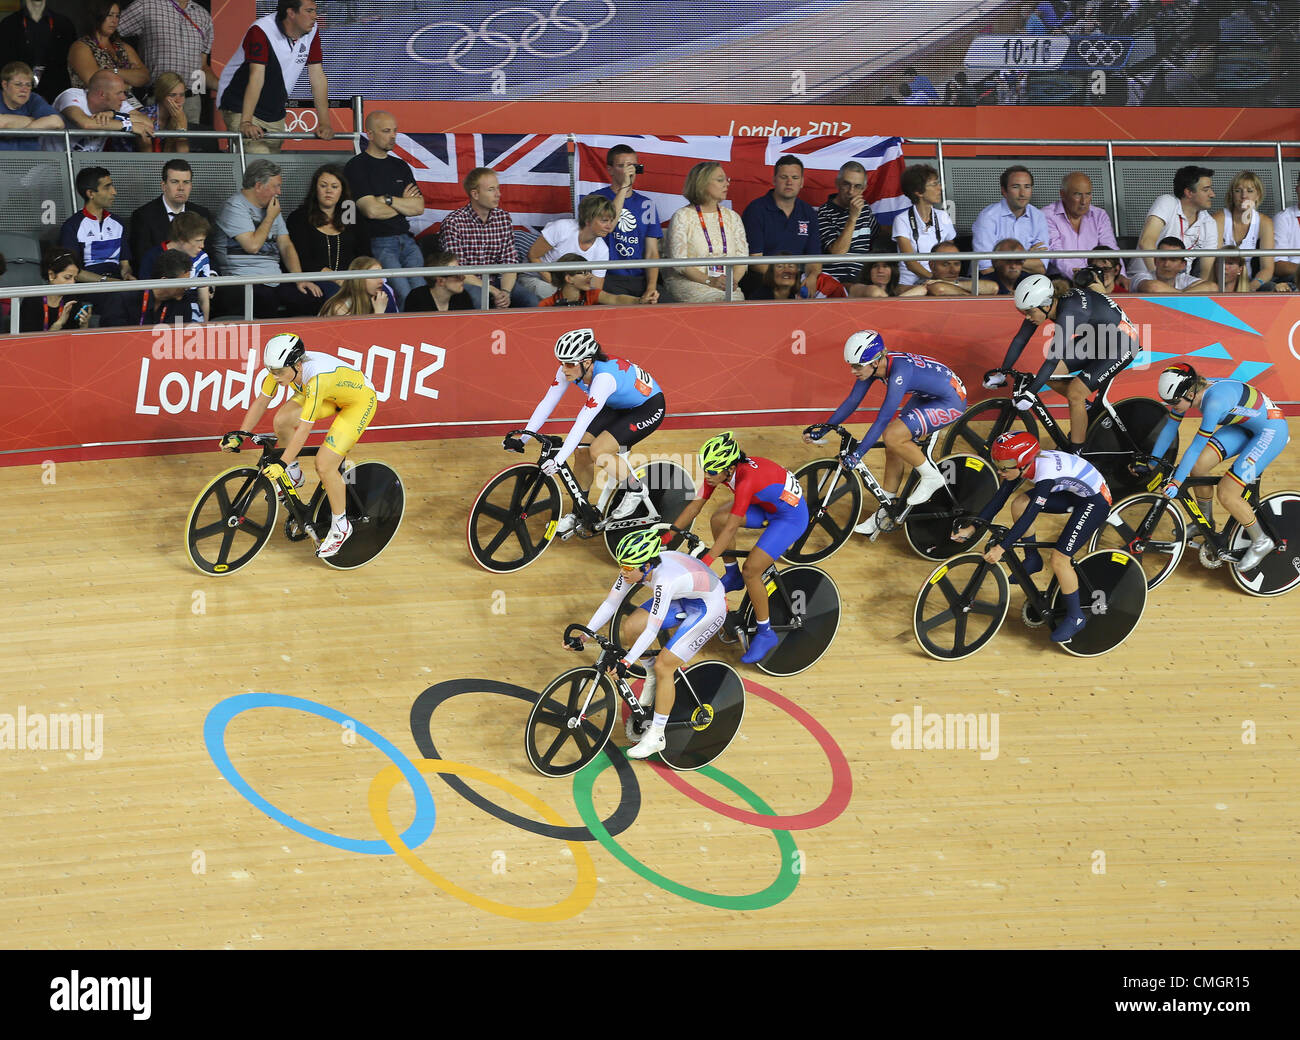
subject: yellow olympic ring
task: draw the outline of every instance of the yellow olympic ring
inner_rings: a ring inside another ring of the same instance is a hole
[[[398,766],[392,765],[383,769],[372,781],[368,797],[369,810],[381,838],[413,869],[443,891],[476,908],[520,921],[551,922],[566,920],[579,914],[589,906],[596,893],[597,881],[594,863],[584,842],[566,841],[578,870],[573,892],[559,903],[541,907],[522,907],[496,902],[468,891],[433,871],[402,840],[389,814],[388,803],[391,791],[403,778]],[[482,781],[518,798],[554,826],[567,826],[566,821],[551,807],[513,782],[477,767],[444,760],[422,759],[411,763],[423,774],[452,774]]]

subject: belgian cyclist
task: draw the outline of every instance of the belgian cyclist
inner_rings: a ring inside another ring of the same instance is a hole
[[[647,678],[638,697],[643,707],[655,706],[653,720],[642,734],[635,731],[633,718],[629,718],[627,734],[638,743],[627,752],[629,758],[643,759],[665,749],[665,729],[675,698],[673,672],[686,665],[723,626],[727,611],[725,592],[717,577],[707,564],[689,555],[664,549],[659,531],[645,528],[622,537],[614,553],[622,573],[586,627],[597,632],[610,620],[630,589],[638,583],[646,584],[649,598],[623,624],[622,645],[631,647],[617,667],[622,675],[631,661],[646,665]],[[665,648],[651,660],[643,657],[662,629],[676,629]],[[578,650],[587,637],[581,636],[567,646]]]
[[[1176,498],[1182,483],[1190,476],[1207,476],[1219,462],[1235,457],[1236,461],[1217,485],[1216,498],[1251,540],[1238,565],[1241,571],[1253,571],[1276,546],[1273,540],[1260,529],[1255,511],[1244,497],[1244,490],[1257,479],[1289,442],[1288,423],[1281,412],[1261,390],[1235,379],[1205,379],[1188,363],[1179,363],[1166,368],[1157,379],[1157,395],[1169,406],[1169,416],[1159,434],[1151,454],[1159,459],[1172,443],[1180,421],[1190,407],[1201,410],[1202,417],[1198,433],[1186,450],[1163,492],[1167,497]],[[1198,503],[1207,520],[1211,520],[1213,501],[1206,488],[1207,496]]]
[[[1062,594],[1066,615],[1050,635],[1055,642],[1066,642],[1075,636],[1087,623],[1079,602],[1079,585],[1072,558],[1107,519],[1111,498],[1104,478],[1090,463],[1068,452],[1041,449],[1038,439],[1026,432],[1001,434],[990,448],[993,462],[1003,483],[998,492],[978,516],[982,524],[991,521],[1009,500],[1015,522],[1003,539],[984,554],[989,563],[998,563],[1007,548],[1023,537],[1034,543],[1031,527],[1040,512],[1069,514],[1051,555],[1051,566]],[[1031,575],[1043,568],[1042,556],[1032,544],[1024,553],[1024,566]],[[967,541],[976,528],[967,525],[954,534],[954,541]],[[1033,482],[1028,492],[1011,497],[1024,479]]]
[[[883,437],[886,454],[883,488],[892,502],[901,483],[904,462],[918,471],[919,482],[906,501],[910,507],[924,503],[945,483],[941,472],[926,456],[919,443],[930,433],[959,419],[966,408],[966,388],[960,379],[944,364],[924,355],[887,352],[882,336],[874,330],[863,330],[850,335],[844,345],[844,357],[857,379],[849,395],[825,424],[812,425],[804,434],[805,442],[815,443],[823,439],[829,427],[843,423],[861,403],[874,381],[879,380],[887,387],[877,418],[849,457],[852,466]],[[879,527],[878,512],[854,529],[858,534],[873,535]]]
[[[286,388],[287,398],[276,412],[273,422],[278,441],[284,446],[281,462],[295,488],[301,488],[305,479],[297,459],[316,421],[332,416],[333,422],[315,458],[316,472],[327,493],[332,515],[331,527],[318,548],[317,557],[326,558],[335,555],[353,532],[346,515],[346,496],[340,465],[375,416],[377,394],[363,373],[335,356],[306,350],[301,338],[292,332],[273,336],[264,346],[263,359],[266,369],[258,394],[243,419],[241,431],[252,431],[263,417],[278,387]],[[223,435],[220,443],[222,450],[233,451],[243,443],[240,430]]]
[[[1021,280],[1015,288],[1014,303],[1024,319],[1007,352],[1001,369],[1011,369],[1032,337],[1045,322],[1054,323],[1050,342],[1044,346],[1044,361],[1031,384],[1014,397],[1016,407],[1023,411],[1032,408],[1034,398],[1060,363],[1076,374],[1066,388],[1071,423],[1069,434],[1071,448],[1076,454],[1086,439],[1087,428],[1086,411],[1088,398],[1131,363],[1139,348],[1139,333],[1120,307],[1108,297],[1085,287],[1058,291],[1045,275],[1032,275]],[[1007,378],[1002,370],[993,370],[985,375],[984,386],[991,390],[1005,384]]]
[[[555,355],[560,364],[553,382],[526,425],[529,430],[536,431],[546,422],[571,383],[586,392],[586,400],[559,452],[542,465],[543,473],[552,474],[572,456],[578,484],[589,491],[594,478],[594,465],[599,465],[609,481],[629,491],[610,515],[614,520],[624,519],[649,500],[648,490],[632,472],[618,451],[640,442],[661,425],[666,413],[665,398],[659,385],[650,374],[631,362],[606,356],[590,327],[566,332],[556,342]],[[557,533],[565,536],[577,528],[582,518],[569,513],[559,521]],[[505,450],[524,451],[523,440],[507,436],[502,443]]]
[[[701,446],[699,456],[705,476],[705,487],[700,495],[689,503],[671,526],[686,532],[716,489],[725,485],[735,496],[730,513],[715,510],[711,517],[713,543],[704,560],[720,559],[731,546],[740,527],[765,530],[746,558],[743,569],[733,561],[727,564],[720,584],[727,593],[745,588],[749,593],[758,627],[754,640],[741,660],[746,663],[760,663],[779,642],[771,628],[767,592],[761,575],[808,529],[808,509],[799,480],[784,467],[768,459],[744,455],[731,431],[712,437]]]

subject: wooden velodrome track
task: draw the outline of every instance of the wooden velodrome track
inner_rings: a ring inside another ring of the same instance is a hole
[[[779,680],[737,663],[751,690],[743,730],[711,776],[682,775],[723,810],[697,803],[643,763],[626,791],[614,769],[601,770],[589,801],[644,877],[600,841],[563,842],[501,821],[428,772],[437,825],[412,858],[332,847],[302,829],[379,844],[368,793],[390,760],[367,739],[371,729],[402,759],[421,760],[411,729],[412,705],[429,686],[462,679],[425,724],[440,758],[487,772],[466,780],[483,799],[523,818],[582,828],[574,782],[535,775],[523,755],[524,694],[579,661],[558,647],[563,624],[586,620],[616,574],[600,541],[557,543],[532,567],[511,577],[487,574],[470,561],[464,539],[467,506],[487,477],[512,460],[494,439],[360,445],[355,457],[387,460],[407,483],[407,518],[388,552],[360,571],[334,572],[279,534],[247,569],[220,580],[199,575],[183,551],[183,524],[194,495],[231,460],[213,450],[205,454],[0,470],[6,517],[4,714],[102,713],[103,751],[0,750],[4,946],[45,948],[192,947],[1036,947],[1261,947],[1292,943],[1300,922],[1295,845],[1300,715],[1293,688],[1300,594],[1264,601],[1238,592],[1225,570],[1204,571],[1189,553],[1126,644],[1100,659],[1070,658],[1018,621],[1019,591],[1001,635],[971,659],[949,664],[924,657],[912,638],[911,606],[930,567],[896,533],[871,545],[858,537],[823,564],[840,585],[845,613],[832,650],[804,675]],[[895,750],[892,718],[923,712],[999,714],[999,756],[969,750]],[[240,776],[298,827],[261,812],[219,772],[205,742],[205,718],[221,703],[233,713],[219,742]],[[740,431],[747,450],[794,466],[824,454],[787,429]],[[1300,454],[1294,445],[1267,471],[1264,490],[1300,487]],[[405,831],[418,813],[412,790],[400,777],[391,791],[391,828]],[[661,431],[646,448],[689,456],[701,433]],[[298,697],[324,707],[311,711],[230,699],[253,692]],[[737,817],[755,811],[780,815],[781,834]],[[703,654],[736,661],[735,648],[713,645]]]

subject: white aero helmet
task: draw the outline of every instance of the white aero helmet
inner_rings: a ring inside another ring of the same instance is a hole
[[[1025,311],[1035,308],[1047,308],[1054,295],[1054,289],[1051,280],[1044,275],[1035,274],[1022,279],[1015,288],[1014,298],[1017,309]]]
[[[1198,382],[1198,373],[1189,363],[1177,363],[1164,369],[1158,378],[1157,391],[1159,398],[1164,402],[1171,405],[1191,392]]]
[[[576,363],[595,356],[600,348],[592,329],[582,328],[563,333],[556,342],[554,350],[556,358],[562,363]]]
[[[849,336],[844,345],[844,361],[851,365],[871,365],[885,353],[885,345],[882,337],[876,330],[862,330]]]
[[[300,337],[293,333],[283,333],[275,336],[268,340],[263,349],[263,359],[267,369],[280,369],[295,365],[302,360],[305,354],[305,347]]]

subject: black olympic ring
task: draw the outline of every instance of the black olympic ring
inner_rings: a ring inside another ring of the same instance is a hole
[[[493,680],[460,679],[441,682],[428,688],[420,694],[412,705],[410,719],[412,736],[419,753],[426,759],[436,760],[441,758],[431,736],[430,724],[433,713],[442,703],[457,695],[474,692],[499,693],[533,703],[538,699],[538,693],[515,685]],[[559,827],[531,820],[508,811],[483,797],[454,775],[439,773],[444,782],[471,803],[499,820],[540,836],[566,841],[598,841],[588,827]],[[602,824],[611,836],[621,834],[637,819],[641,805],[639,783],[631,761],[610,743],[604,749],[620,779],[620,801],[614,811]]]
[[[1077,41],[1076,50],[1082,60],[1094,67],[1101,65],[1109,66],[1121,57],[1125,50],[1123,41],[1116,40],[1084,38]]]

